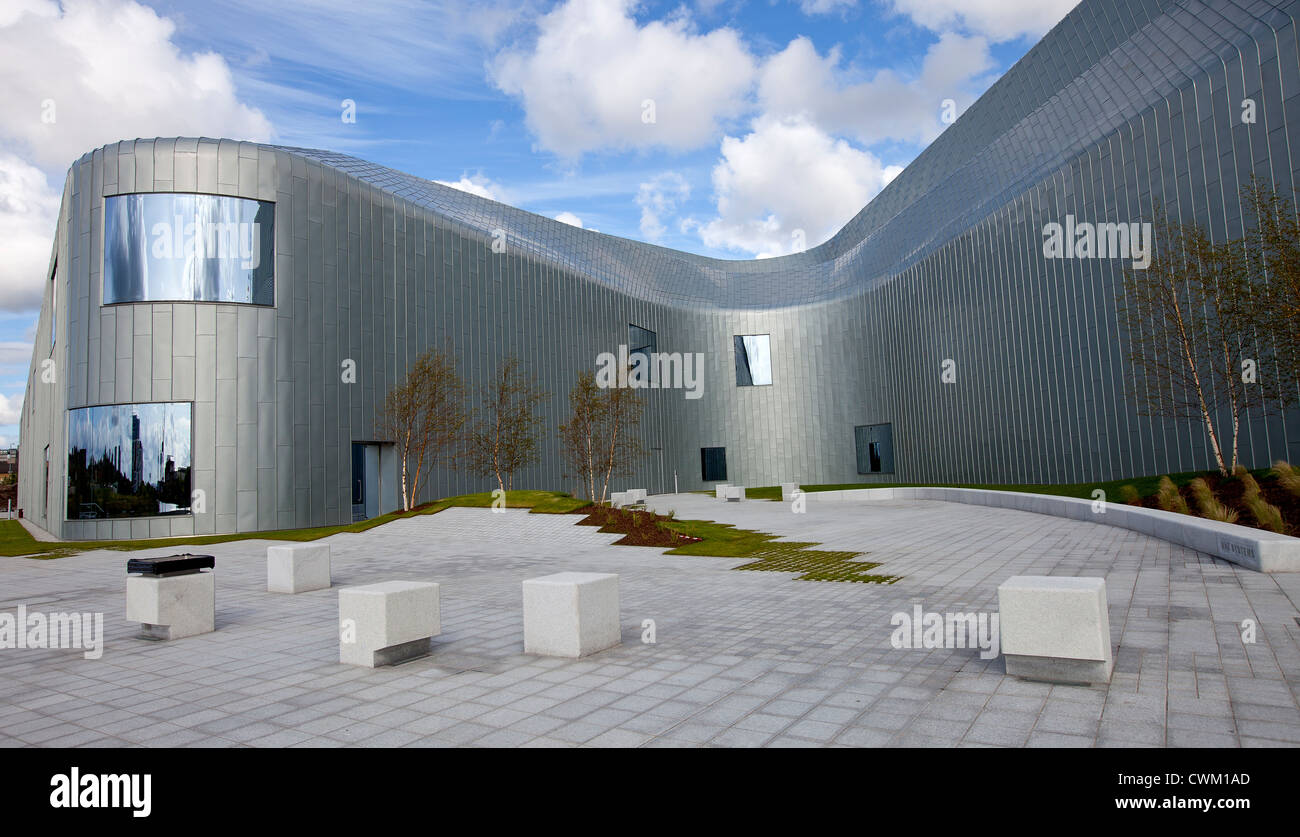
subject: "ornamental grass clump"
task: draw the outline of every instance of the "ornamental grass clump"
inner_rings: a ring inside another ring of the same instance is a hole
[[[1286,534],[1287,528],[1282,516],[1281,510],[1276,506],[1270,503],[1263,497],[1259,484],[1244,466],[1238,466],[1234,471],[1235,476],[1243,483],[1243,503],[1261,528],[1281,534]]]
[[[1257,494],[1245,499],[1246,506],[1259,525],[1261,527],[1280,534],[1287,534],[1287,526],[1283,520],[1281,510],[1276,506],[1268,502],[1261,496]]]
[[[1300,497],[1300,473],[1290,463],[1280,460],[1274,463],[1273,470],[1279,486],[1294,496]]]
[[[1189,489],[1202,517],[1220,522],[1235,523],[1239,516],[1236,511],[1227,507],[1219,501],[1214,492],[1203,478],[1197,478],[1190,483]]]
[[[1183,514],[1191,514],[1186,502],[1176,486],[1168,476],[1161,477],[1157,494],[1157,501],[1160,508],[1166,511]]]

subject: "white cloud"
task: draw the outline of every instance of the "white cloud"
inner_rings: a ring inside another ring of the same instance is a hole
[[[9,115],[0,129],[5,139],[16,144],[32,163],[62,170],[91,148],[124,138],[203,135],[258,140],[270,139],[272,129],[264,114],[238,101],[228,64],[215,52],[185,54],[171,41],[175,24],[132,0],[70,0],[62,10],[53,2],[30,4],[32,10],[0,27],[0,111]],[[43,120],[47,100],[54,105],[54,121]]]
[[[48,0],[27,0],[0,10],[0,111],[7,115],[0,125],[0,142],[9,152],[0,157],[0,241],[4,242],[5,258],[0,264],[0,309],[19,310],[39,304],[55,226],[54,221],[67,167],[85,152],[106,143],[138,137],[200,135],[265,140],[273,133],[264,114],[239,102],[226,61],[214,53],[184,54],[172,41],[174,23],[132,0],[69,0],[61,6]]]
[[[929,47],[916,77],[905,79],[888,69],[877,71],[871,78],[854,83],[840,66],[841,57],[837,47],[822,58],[809,38],[798,37],[766,62],[760,75],[759,98],[767,114],[777,117],[803,116],[832,134],[849,136],[866,145],[889,139],[929,143],[946,127],[940,119],[945,99],[953,99],[960,113],[992,79],[987,74],[995,67],[985,39],[965,36],[948,33]]]
[[[20,422],[23,396],[21,393],[13,396],[0,395],[0,426],[17,426]]]
[[[53,239],[61,195],[51,188],[44,173],[12,154],[0,152],[0,242],[4,242],[4,256],[0,261],[0,310],[21,311],[40,307],[51,256]]]
[[[583,228],[583,222],[578,216],[570,212],[564,211],[555,216],[555,220],[580,228]]]
[[[502,201],[500,187],[480,173],[472,175],[464,173],[458,181],[434,181],[440,184],[488,199],[496,201]]]
[[[630,13],[633,0],[570,0],[539,19],[537,41],[529,47],[503,51],[492,64],[492,80],[503,92],[521,99],[528,125],[543,148],[571,158],[598,149],[661,148],[684,150],[696,149],[714,140],[727,120],[739,116],[749,107],[748,99],[756,63],[737,32],[726,27],[703,34],[697,33],[682,9],[671,18],[639,25]]]
[[[764,116],[754,122],[753,131],[743,138],[726,137],[722,143],[722,158],[712,172],[717,201],[717,217],[706,223],[695,223],[706,246],[766,257],[793,252],[823,242],[847,222],[898,173],[898,167],[885,167],[876,156],[833,137],[801,116],[779,119]]]
[[[957,29],[986,37],[996,42],[1006,41],[1025,36],[1037,38],[1044,34],[1078,4],[1079,0],[892,0],[892,11],[909,16],[916,24],[935,31],[945,31]]]
[[[690,196],[690,184],[678,173],[670,171],[662,173],[639,185],[636,203],[641,208],[640,231],[649,241],[658,241],[666,231],[662,218],[675,212],[679,204]]]

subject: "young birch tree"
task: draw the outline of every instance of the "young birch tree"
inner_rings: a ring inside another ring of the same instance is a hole
[[[504,360],[489,383],[481,390],[481,408],[476,412],[472,428],[467,437],[465,467],[477,476],[494,476],[501,491],[512,490],[514,475],[539,459],[539,439],[542,420],[536,409],[549,395],[535,387],[521,368],[519,360],[512,357]]]
[[[377,420],[380,436],[394,442],[400,463],[403,509],[408,511],[415,506],[421,489],[438,463],[451,461],[457,452],[466,420],[464,384],[456,372],[454,358],[448,353],[429,350],[419,356],[412,364],[404,381],[386,395]]]
[[[1203,422],[1218,471],[1226,477],[1237,464],[1240,424],[1249,393],[1244,382],[1242,361],[1255,355],[1248,330],[1250,294],[1239,246],[1212,243],[1206,233],[1195,225],[1174,223],[1161,216],[1154,225],[1155,254],[1147,270],[1126,269],[1120,305],[1129,343],[1130,381],[1140,415],[1164,418],[1191,418]]]
[[[643,405],[635,390],[628,388],[600,388],[592,372],[581,372],[577,383],[570,393],[570,420],[559,427],[562,453],[567,464],[576,474],[590,500],[604,502],[613,477],[630,474],[646,452],[637,432],[641,419]]]

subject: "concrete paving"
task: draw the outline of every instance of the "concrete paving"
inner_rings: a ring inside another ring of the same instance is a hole
[[[103,657],[89,661],[77,650],[0,649],[0,746],[889,746],[1297,746],[1300,742],[1300,575],[1266,575],[1126,530],[1015,511],[927,501],[810,505],[804,515],[773,501],[727,503],[695,494],[650,497],[651,507],[822,543],[822,548],[860,551],[901,580],[892,585],[799,581],[790,573],[732,571],[748,560],[664,555],[659,549],[610,545],[617,537],[574,525],[579,518],[457,508],[331,539],[335,588],[290,596],[265,592],[265,540],[190,548],[217,556],[217,631],[168,643],[144,641],[124,618],[125,560],[131,555],[171,554],[176,548],[129,553],[101,551],[50,561],[0,558],[0,610],[104,612]],[[997,583],[1015,574],[1102,576],[1107,582],[1116,673],[1108,686],[1053,686],[1006,677],[1001,658],[982,660],[978,649],[898,649],[890,641],[895,613],[995,611]],[[388,669],[359,669],[337,663],[337,587],[392,579],[439,581],[443,632],[428,657]],[[580,661],[523,655],[521,581],[564,570],[620,573],[624,644]],[[654,620],[655,644],[642,642],[644,620]],[[1255,624],[1254,643],[1243,642],[1244,621]]]

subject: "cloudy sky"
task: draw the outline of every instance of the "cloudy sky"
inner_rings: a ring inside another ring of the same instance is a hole
[[[945,99],[964,109],[1074,5],[1076,0],[566,0],[142,0],[0,0],[0,428],[0,445],[15,443],[34,326],[62,187],[68,166],[85,151],[117,139],[177,135],[241,138],[345,152],[592,229],[722,258],[772,256],[825,241],[942,131]],[[344,120],[344,100],[355,102],[355,121]]]

